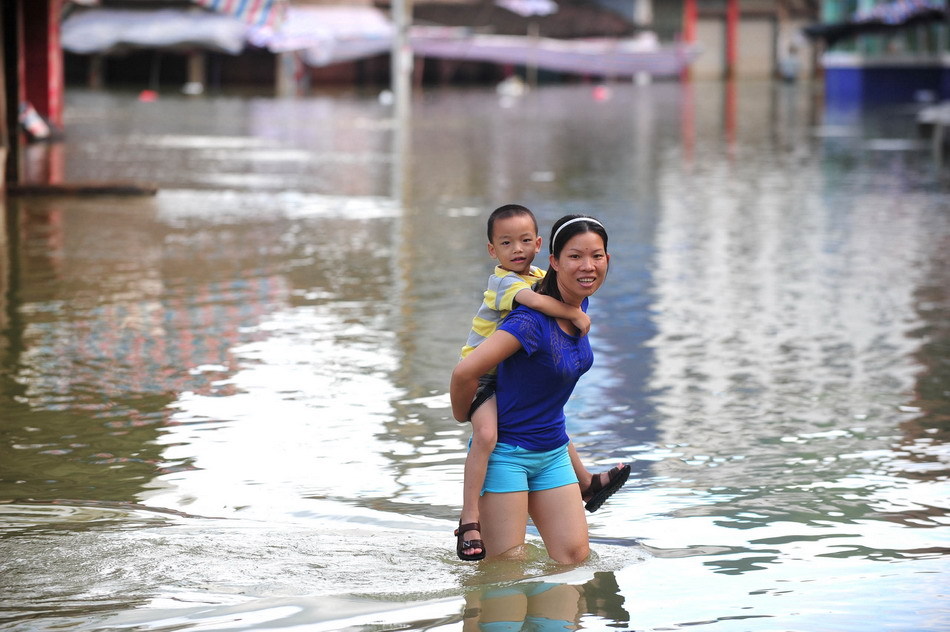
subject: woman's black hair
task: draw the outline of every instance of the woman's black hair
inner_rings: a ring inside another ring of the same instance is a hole
[[[600,222],[594,218],[587,215],[577,214],[570,214],[562,217],[556,221],[552,227],[549,243],[550,254],[558,258],[564,246],[572,237],[585,232],[595,232],[602,238],[605,253],[607,249],[608,237],[606,230]],[[545,276],[537,285],[535,289],[539,294],[550,296],[563,301],[557,282],[557,273],[550,264]],[[592,221],[582,221],[588,219]]]

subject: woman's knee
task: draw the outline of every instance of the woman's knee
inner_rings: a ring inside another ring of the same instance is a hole
[[[578,544],[570,548],[566,552],[565,559],[557,561],[567,564],[578,564],[584,562],[589,557],[590,553],[589,544],[585,542],[584,543]]]
[[[547,547],[549,556],[558,563],[565,564],[578,564],[584,562],[589,557],[590,553],[589,544],[586,542],[578,542],[574,543],[562,543]]]

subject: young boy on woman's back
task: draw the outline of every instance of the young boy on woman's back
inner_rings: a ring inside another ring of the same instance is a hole
[[[487,221],[488,253],[499,262],[489,280],[482,304],[473,320],[472,329],[461,353],[463,358],[495,331],[499,323],[518,304],[525,305],[552,317],[569,321],[585,336],[590,328],[590,318],[579,308],[570,306],[554,298],[535,293],[531,287],[544,277],[544,271],[532,265],[542,241],[534,214],[522,205],[508,204],[493,210]],[[496,374],[482,376],[469,413],[473,428],[469,451],[465,464],[463,486],[463,504],[457,536],[457,553],[460,559],[470,561],[485,558],[485,549],[479,533],[478,514],[478,500],[482,491],[488,459],[497,441],[497,409],[494,397]],[[595,511],[612,494],[624,484],[631,470],[628,465],[615,467],[609,472],[593,475],[585,469],[571,443],[569,449],[573,467],[583,490],[582,494],[588,511]],[[465,538],[471,532],[478,536]]]

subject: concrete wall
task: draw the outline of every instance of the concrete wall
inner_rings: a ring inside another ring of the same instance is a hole
[[[692,76],[699,79],[710,78],[720,78],[724,76],[725,70],[725,20],[717,20],[700,19],[697,26],[697,41],[703,50],[691,67]]]
[[[799,34],[804,23],[797,21],[789,21],[780,29],[778,21],[769,17],[752,16],[742,18],[739,25],[735,74],[736,78],[770,78],[780,75],[780,70],[789,70],[798,78],[808,78],[813,74],[811,44]],[[692,73],[695,78],[723,78],[726,72],[726,20],[720,17],[700,18],[697,30],[697,40],[704,50],[692,67]]]
[[[740,23],[738,45],[736,76],[744,78],[770,78],[774,76],[776,68],[775,44],[777,27],[775,20],[758,18],[759,19],[743,19]]]

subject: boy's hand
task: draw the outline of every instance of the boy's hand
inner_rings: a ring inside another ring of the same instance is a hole
[[[576,317],[571,318],[572,324],[577,328],[580,336],[584,336],[587,335],[590,329],[591,323],[589,316],[578,308]]]

